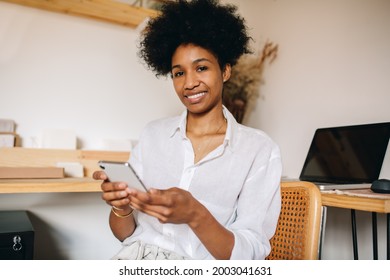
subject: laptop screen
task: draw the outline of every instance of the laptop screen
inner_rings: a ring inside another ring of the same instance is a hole
[[[327,128],[321,128],[316,130],[300,175],[300,180],[306,181],[326,183],[344,184],[355,183],[370,183],[378,179],[389,141],[390,133],[390,122],[384,123],[367,124]]]

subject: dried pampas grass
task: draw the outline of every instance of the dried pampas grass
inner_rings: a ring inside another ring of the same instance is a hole
[[[264,65],[266,61],[272,62],[277,58],[278,45],[276,45],[271,42],[267,42],[259,55],[243,55],[232,69],[232,74],[229,80],[224,84],[223,103],[235,117],[238,122],[242,123],[244,117],[248,107],[252,106],[254,102],[260,94],[259,87],[263,81],[262,77]]]

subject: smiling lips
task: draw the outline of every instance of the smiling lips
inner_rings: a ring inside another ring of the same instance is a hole
[[[199,93],[191,95],[185,95],[185,97],[189,99],[192,102],[196,102],[200,100],[206,93],[207,92],[202,92],[200,93]]]

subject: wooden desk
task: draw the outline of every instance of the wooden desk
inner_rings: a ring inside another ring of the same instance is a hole
[[[374,260],[378,258],[377,228],[377,213],[385,213],[387,216],[387,259],[390,260],[390,194],[382,194],[374,193],[369,189],[365,189],[361,190],[356,190],[334,191],[326,192],[328,191],[321,192],[323,206],[330,207],[334,207],[347,209],[351,209],[352,234],[354,251],[354,259],[358,259],[357,237],[356,224],[356,216],[355,211],[357,210],[371,212],[372,214],[373,247]]]
[[[352,190],[344,191],[321,192],[322,200],[322,204],[325,206],[335,207],[349,209],[353,209],[363,211],[382,213],[390,213],[390,194],[376,194],[367,188],[363,190]]]

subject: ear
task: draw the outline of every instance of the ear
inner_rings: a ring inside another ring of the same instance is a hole
[[[226,64],[224,67],[222,75],[223,81],[224,82],[228,81],[231,76],[231,66],[230,64]]]

